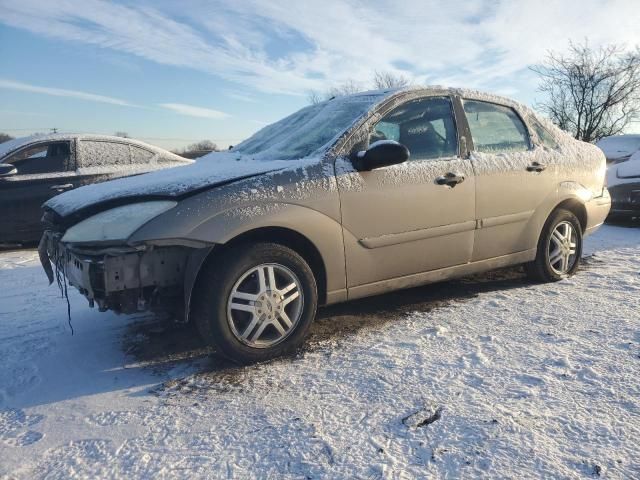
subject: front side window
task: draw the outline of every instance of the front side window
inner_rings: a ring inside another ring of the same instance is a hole
[[[40,174],[62,172],[67,171],[70,163],[71,151],[70,142],[66,141],[58,141],[54,142],[42,143],[24,148],[6,158],[3,163],[13,164],[16,168],[18,174]]]
[[[475,150],[479,152],[495,153],[525,151],[530,149],[529,136],[525,126],[520,118],[512,108],[487,102],[471,100],[464,100],[464,108],[472,135]]]
[[[447,97],[433,97],[408,102],[387,113],[378,123],[374,125],[369,137],[369,144],[382,140],[394,140],[406,146],[410,152],[410,160],[414,161],[452,157],[456,157],[458,149],[456,128],[452,109],[451,100]]]

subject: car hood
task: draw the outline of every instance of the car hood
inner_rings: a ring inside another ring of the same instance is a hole
[[[66,192],[53,198],[44,204],[45,208],[52,210],[61,217],[77,216],[83,212],[97,213],[97,211],[133,201],[141,201],[164,198],[179,198],[231,182],[294,166],[299,167],[302,161],[283,160],[261,161],[229,152],[206,155],[193,164],[110,181],[87,186]]]
[[[618,164],[617,170],[617,174],[618,178],[636,178],[640,177],[640,152],[636,152],[629,160],[623,163]]]

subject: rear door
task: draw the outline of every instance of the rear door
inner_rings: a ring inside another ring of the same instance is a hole
[[[348,286],[350,296],[357,296],[359,286],[466,263],[471,257],[475,224],[475,188],[473,171],[470,161],[462,156],[452,101],[449,96],[435,96],[411,100],[379,113],[379,119],[368,132],[369,144],[381,140],[396,140],[410,149],[410,158],[407,162],[370,171],[355,171],[347,159],[338,159],[337,178],[340,195],[344,236]],[[458,183],[446,179],[457,175]]]
[[[131,173],[131,154],[128,143],[124,142],[117,142],[99,139],[80,139],[78,142],[78,153],[77,170],[78,180],[81,185],[86,185],[105,181]]]
[[[471,145],[472,151],[471,159],[476,175],[476,213],[479,227],[476,232],[472,260],[477,261],[523,251],[536,247],[536,227],[533,222],[535,210],[556,192],[556,156],[543,147],[535,147],[525,123],[517,111],[510,106],[467,98],[461,100],[472,139]]]
[[[16,167],[17,173],[0,178],[0,243],[27,243],[37,241],[42,233],[40,222],[42,214],[41,205],[53,196],[77,186],[75,171],[74,141],[54,141],[37,143],[26,146],[3,159],[2,163],[12,164]]]

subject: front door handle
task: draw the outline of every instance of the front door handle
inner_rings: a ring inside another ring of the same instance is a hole
[[[52,190],[54,190],[60,193],[74,188],[73,184],[70,183],[68,184],[54,185],[49,188]]]
[[[531,162],[533,163],[528,166],[527,167],[527,171],[531,172],[535,172],[539,173],[545,170],[546,169],[546,165],[538,162]]]
[[[462,183],[465,179],[464,175],[459,174],[451,172],[449,172],[444,175],[436,178],[436,183],[439,185],[444,185],[448,186],[452,188],[456,186],[457,184]]]

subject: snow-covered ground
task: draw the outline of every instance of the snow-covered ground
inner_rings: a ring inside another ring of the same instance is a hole
[[[191,329],[178,329],[145,315],[122,317],[89,309],[79,294],[70,291],[74,336],[66,321],[66,305],[54,286],[48,287],[34,251],[0,253],[0,478],[182,478],[186,477],[237,478],[485,478],[640,478],[640,228],[606,226],[587,241],[585,265],[574,278],[552,285],[532,285],[513,269],[364,300],[323,310],[305,350],[296,356],[242,369],[229,365],[203,347]]]

